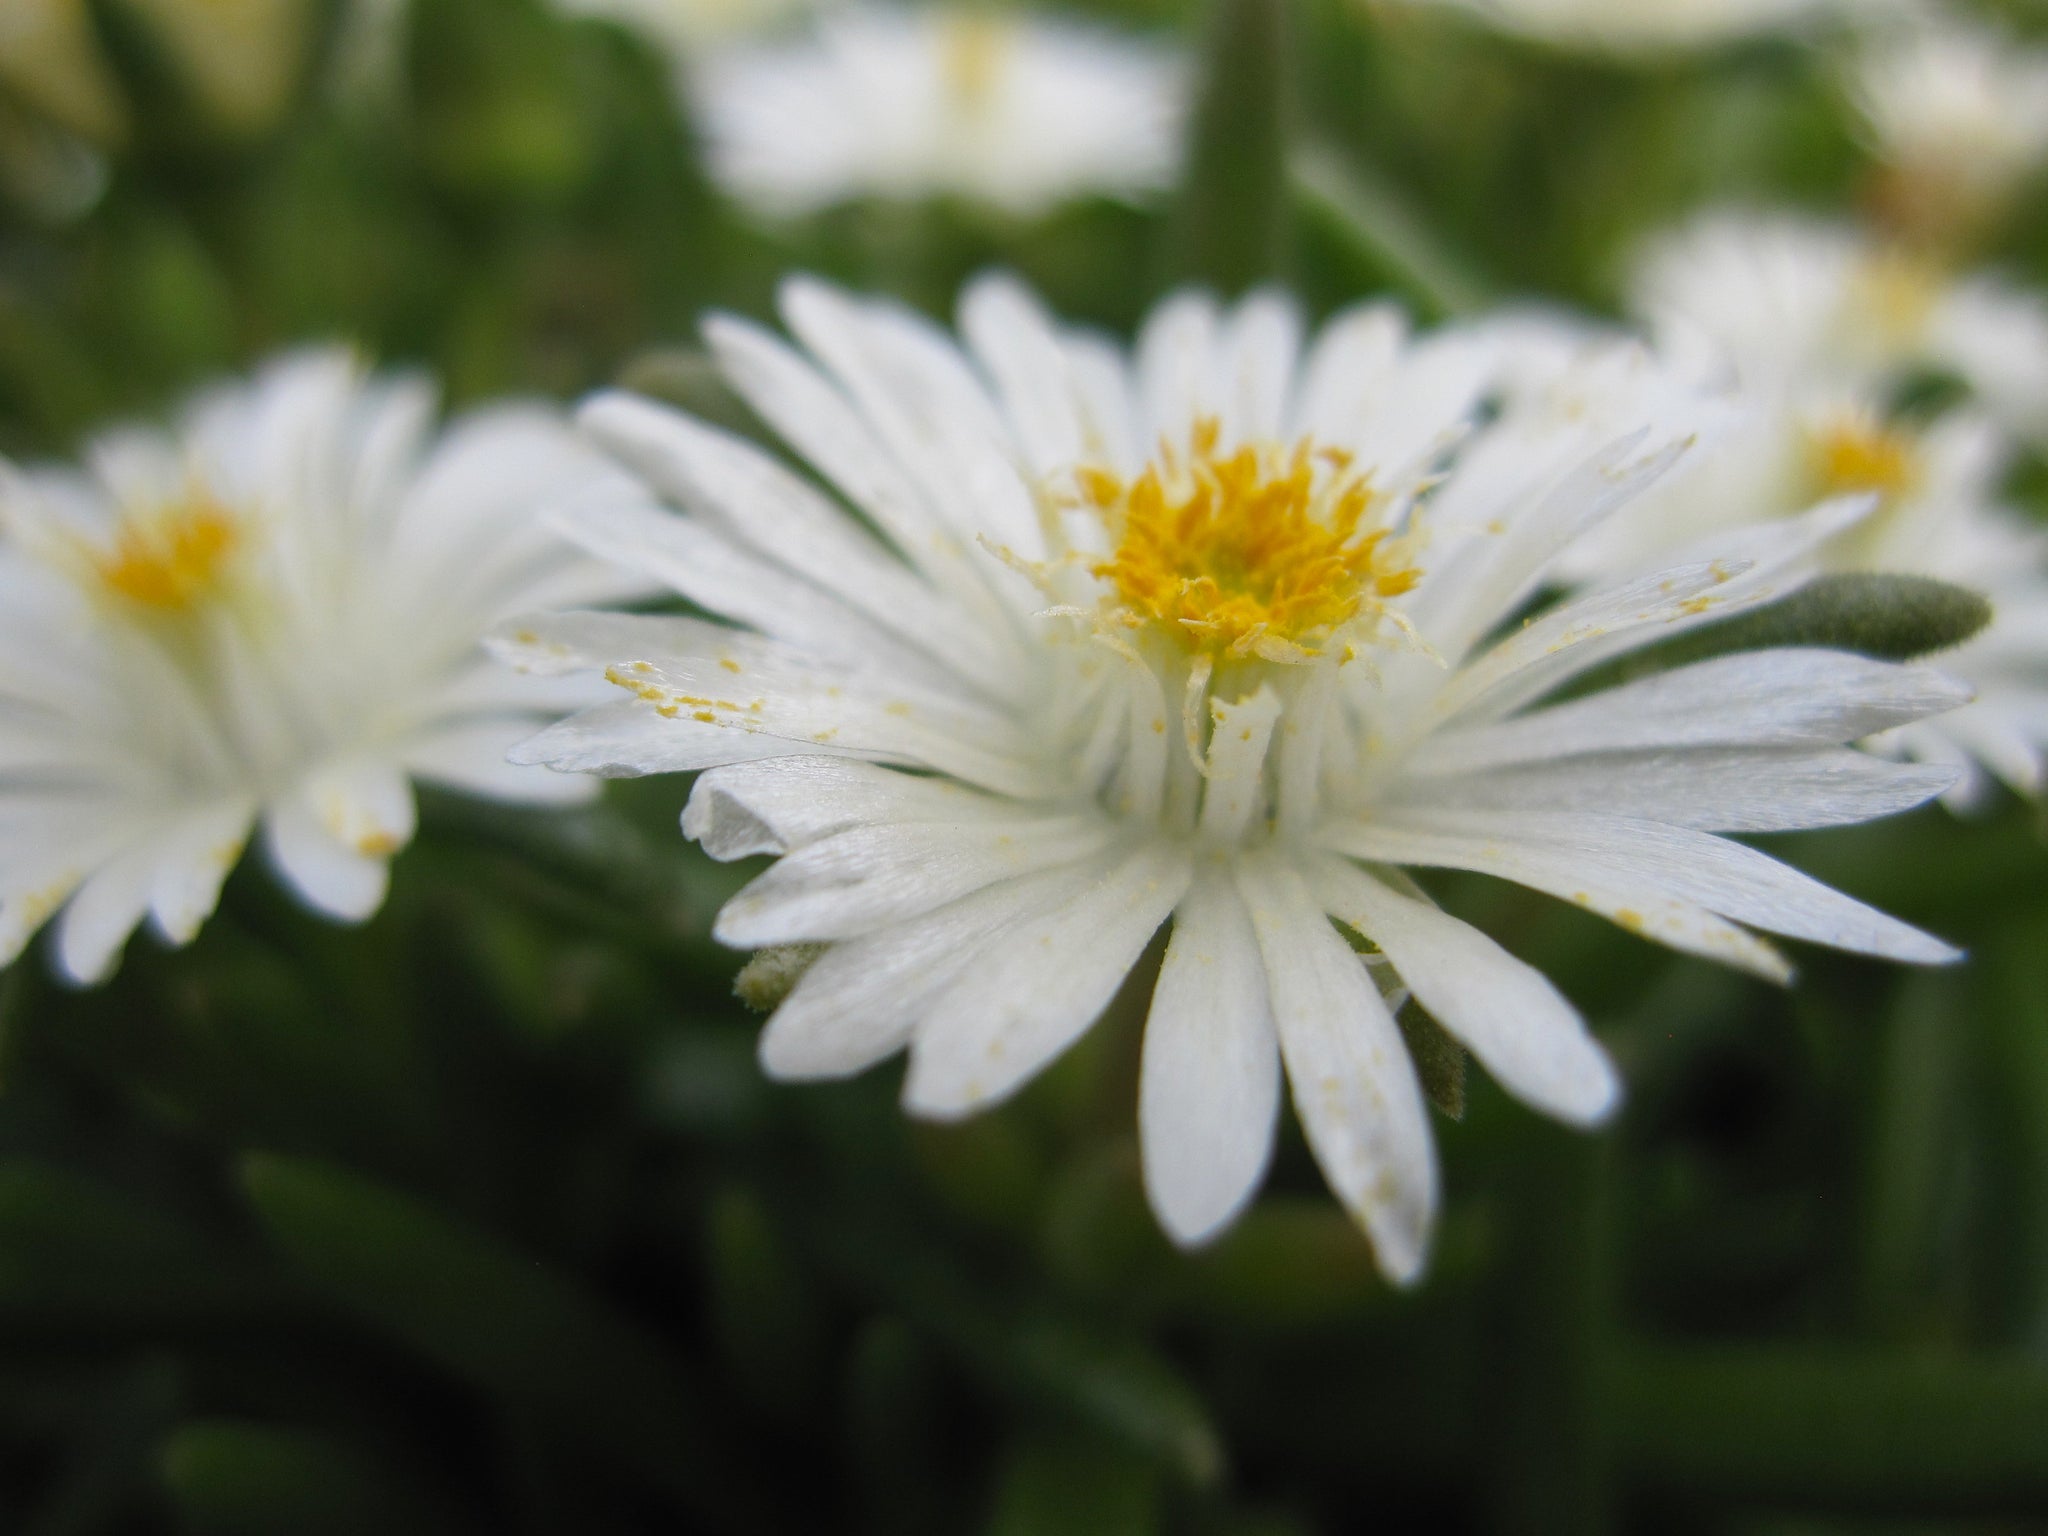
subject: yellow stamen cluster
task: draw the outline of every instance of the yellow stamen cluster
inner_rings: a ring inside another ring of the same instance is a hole
[[[219,593],[243,535],[233,515],[210,496],[198,492],[183,501],[124,521],[111,548],[93,557],[94,572],[107,591],[130,604],[162,615],[189,611]]]
[[[1867,415],[1855,414],[1829,421],[1812,432],[1809,443],[1814,476],[1825,494],[1874,492],[1891,499],[1911,492],[1919,482],[1921,471],[1917,450],[1911,435]]]
[[[1348,454],[1302,440],[1287,450],[1268,444],[1218,452],[1219,424],[1208,418],[1198,423],[1185,457],[1169,447],[1133,482],[1092,467],[1076,475],[1083,502],[1098,512],[1118,541],[1114,555],[1091,569],[1113,584],[1120,605],[1117,617],[1131,628],[1157,623],[1192,651],[1293,660],[1312,655],[1337,632],[1415,586],[1422,573],[1408,560],[1408,541],[1373,523],[1378,510],[1369,477],[1354,472]]]

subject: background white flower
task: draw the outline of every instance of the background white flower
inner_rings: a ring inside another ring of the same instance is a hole
[[[1943,239],[1942,224],[1976,219],[2000,207],[2048,157],[2048,52],[2026,46],[2000,30],[1939,12],[1903,29],[1879,31],[1862,49],[1851,80],[1851,92],[1867,124],[1874,152],[1887,167],[1882,210],[1907,231]]]
[[[433,391],[414,378],[370,380],[345,352],[297,353],[195,400],[176,433],[128,428],[93,440],[84,469],[0,467],[0,959],[10,959],[58,909],[57,962],[76,981],[101,978],[145,914],[169,942],[186,942],[214,907],[221,882],[259,817],[273,863],[307,903],[336,918],[361,919],[382,902],[389,858],[413,833],[412,775],[511,800],[576,799],[583,785],[504,763],[504,748],[574,696],[502,673],[477,644],[486,626],[532,603],[604,601],[634,588],[540,527],[537,507],[607,471],[548,410],[509,404],[468,416],[433,438]]]
[[[691,89],[712,174],[729,192],[771,215],[795,215],[862,198],[915,200],[952,195],[1027,217],[1086,194],[1129,196],[1159,191],[1174,177],[1187,84],[1183,60],[1164,46],[1037,14],[991,12],[938,5],[912,10],[862,4],[828,12],[808,36],[785,43],[740,44],[714,52],[694,74]]]
[[[780,1077],[840,1076],[909,1047],[906,1104],[924,1116],[958,1117],[1009,1095],[1090,1025],[1169,915],[1174,925],[1147,1025],[1140,1113],[1147,1190],[1168,1232],[1198,1242],[1228,1223],[1262,1178],[1285,1071],[1314,1154],[1396,1280],[1420,1272],[1436,1203],[1436,1168],[1418,1081],[1382,992],[1405,986],[1516,1095],[1581,1124],[1612,1111],[1618,1079],[1575,1011],[1541,975],[1423,897],[1401,866],[1477,869],[1555,894],[1659,941],[1783,979],[1786,962],[1747,926],[1908,960],[1950,959],[1947,947],[1716,834],[1848,822],[1917,804],[1952,775],[1840,750],[1843,742],[1960,702],[1962,691],[1934,673],[1814,650],[1732,656],[1564,704],[1535,702],[1602,659],[1771,594],[1770,572],[1840,525],[1839,508],[1749,539],[1745,561],[1704,560],[1573,602],[1495,640],[1573,536],[1626,502],[1684,450],[1676,427],[1624,437],[1508,415],[1474,430],[1494,349],[1460,333],[1417,338],[1384,306],[1347,311],[1307,343],[1288,303],[1262,294],[1227,313],[1189,293],[1159,307],[1130,357],[1097,337],[1056,327],[1015,284],[990,279],[964,297],[964,348],[917,316],[803,280],[786,286],[783,310],[805,353],[739,320],[713,320],[708,335],[735,388],[880,534],[751,444],[639,398],[603,396],[582,417],[648,489],[593,492],[573,518],[581,538],[735,622],[590,614],[520,620],[500,635],[507,658],[543,675],[601,667],[623,695],[539,735],[517,757],[600,774],[702,769],[684,824],[715,857],[783,856],[723,910],[716,933],[735,946],[830,943],[766,1026],[762,1059]],[[1363,961],[1328,919],[1377,946]]]
[[[1633,306],[1668,351],[1732,365],[1743,387],[1764,392],[1822,386],[1882,394],[1923,369],[1957,375],[2010,430],[2035,439],[2048,435],[2048,301],[1984,273],[1959,276],[1906,248],[1881,242],[1853,227],[1800,216],[1721,209],[1709,211],[1650,245],[1630,284]]]

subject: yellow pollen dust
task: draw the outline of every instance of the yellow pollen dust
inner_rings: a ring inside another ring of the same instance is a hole
[[[1265,444],[1218,452],[1219,423],[1206,418],[1197,424],[1185,459],[1169,448],[1132,483],[1101,469],[1083,469],[1077,476],[1083,500],[1100,514],[1119,541],[1113,556],[1091,570],[1114,585],[1126,624],[1161,624],[1191,650],[1242,656],[1254,652],[1276,659],[1303,659],[1352,621],[1384,612],[1386,601],[1414,587],[1422,572],[1407,559],[1410,540],[1371,524],[1376,510],[1370,477],[1353,471],[1348,453],[1302,440],[1289,449]]]
[[[191,610],[220,592],[242,536],[232,513],[204,493],[196,493],[181,502],[123,521],[112,548],[93,557],[94,572],[109,592],[138,607],[166,614]]]
[[[1827,423],[1812,433],[1810,444],[1814,473],[1824,491],[1830,494],[1875,492],[1890,499],[1910,492],[1919,481],[1920,467],[1914,442],[1908,433],[1884,425],[1873,417],[1853,415]]]

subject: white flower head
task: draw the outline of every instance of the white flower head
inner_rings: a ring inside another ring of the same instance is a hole
[[[56,961],[77,982],[102,978],[144,916],[173,944],[193,937],[258,820],[274,865],[310,906],[340,919],[362,919],[382,903],[389,859],[414,831],[413,776],[508,800],[561,801],[580,792],[573,780],[505,764],[503,752],[541,717],[573,703],[560,689],[504,675],[478,645],[486,627],[535,603],[604,601],[632,587],[537,523],[541,504],[608,471],[550,411],[511,405],[472,415],[432,438],[433,393],[417,379],[370,380],[346,352],[289,354],[250,379],[200,395],[175,433],[134,427],[92,441],[84,469],[0,466],[0,961],[9,959],[58,911]]]
[[[1453,6],[1480,16],[1498,28],[1567,48],[1624,55],[1645,55],[1705,50],[1760,36],[1803,30],[1845,8],[1845,0],[1408,0],[1412,2]]]
[[[1810,549],[1799,567],[1808,573],[1869,572],[1932,577],[1990,596],[1994,617],[1984,633],[1940,658],[1942,668],[1974,687],[1976,698],[1962,707],[1887,733],[1873,744],[1954,768],[1961,777],[1943,798],[1960,810],[1982,803],[1995,777],[2022,794],[2038,794],[2048,776],[2048,540],[1999,502],[1999,486],[2010,456],[2006,438],[1979,410],[1960,406],[1927,423],[1893,413],[1873,398],[1827,384],[1744,392],[1699,372],[1697,357],[1669,363],[1639,346],[1565,318],[1544,317],[1488,327],[1502,347],[1515,411],[1600,422],[1615,431],[1642,417],[1646,401],[1702,385],[1716,392],[1715,430],[1709,441],[1619,514],[1574,543],[1559,562],[1559,573],[1578,585],[1623,580],[1726,546],[1744,530],[1800,518],[1824,503],[1862,503],[1868,510]]]
[[[1343,313],[1306,343],[1292,305],[1267,293],[1227,311],[1194,293],[1161,304],[1131,354],[1056,324],[1012,281],[985,279],[963,298],[960,342],[900,308],[794,280],[782,310],[803,351],[737,319],[713,319],[707,332],[732,384],[845,504],[747,442],[632,396],[599,397],[582,420],[647,487],[580,514],[585,544],[650,572],[730,622],[591,614],[520,620],[499,649],[531,671],[603,667],[621,697],[545,731],[514,757],[603,774],[701,769],[683,824],[715,857],[781,856],[721,912],[716,933],[738,947],[828,943],[765,1028],[762,1059],[778,1077],[844,1076],[908,1047],[907,1107],[957,1118],[1008,1096],[1091,1025],[1162,925],[1173,924],[1146,1029],[1139,1113],[1147,1190],[1164,1227],[1182,1243],[1212,1236],[1250,1199],[1268,1159],[1284,1072],[1314,1155],[1394,1279],[1412,1280],[1424,1263],[1438,1183],[1422,1093],[1387,999],[1403,987],[1517,1096],[1575,1124],[1611,1114],[1620,1088],[1607,1056],[1545,977],[1427,899],[1408,867],[1480,870],[1554,894],[1653,939],[1782,980],[1787,964],[1752,928],[1914,961],[1951,959],[1948,947],[1717,834],[1849,822],[1919,803],[1952,775],[1844,751],[1843,742],[1960,702],[1962,690],[1931,671],[1800,649],[1731,656],[1562,704],[1539,702],[1599,660],[1770,594],[1769,572],[1819,535],[1797,524],[1738,563],[1705,559],[1556,608],[1497,638],[1571,538],[1649,484],[1686,443],[1671,425],[1621,437],[1479,414],[1493,349],[1457,332],[1417,338],[1383,305]]]
[[[1974,218],[1977,210],[2000,207],[2048,157],[2048,52],[2022,45],[1993,28],[1946,17],[1874,36],[1860,52],[1850,90],[1867,124],[1875,152],[1889,169],[1884,206],[1908,229],[1939,236],[1938,224]]]
[[[1952,276],[1946,269],[1902,247],[1882,243],[1853,228],[1787,214],[1763,214],[1715,210],[1652,243],[1633,277],[1633,305],[1670,353],[1727,363],[1745,387],[1767,394],[1822,386],[1882,394],[1920,370],[1939,370],[1959,377],[2010,430],[2037,440],[2048,435],[2048,302],[1987,275]]]
[[[1182,60],[1161,46],[1030,13],[1004,13],[941,5],[909,10],[859,4],[825,14],[810,35],[788,43],[736,45],[705,58],[692,84],[712,175],[733,195],[771,216],[793,216],[860,199],[918,200],[950,196],[1030,217],[1085,195],[1135,196],[1162,190],[1174,175],[1187,81]]]

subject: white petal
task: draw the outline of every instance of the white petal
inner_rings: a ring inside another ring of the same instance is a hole
[[[1863,822],[1912,809],[1946,790],[1955,779],[1954,768],[1900,764],[1850,749],[1730,749],[1606,754],[1521,764],[1491,772],[1404,779],[1390,803],[1459,811],[1603,811],[1708,832],[1767,833]]]
[[[626,777],[695,770],[767,757],[830,751],[828,747],[798,744],[775,737],[751,734],[688,718],[663,716],[642,700],[631,698],[587,709],[511,746],[506,759],[514,765],[541,766],[563,774],[590,774],[602,777]]]
[[[506,760],[509,749],[532,734],[532,720],[500,718],[460,722],[437,727],[408,742],[404,750],[403,767],[418,778],[481,797],[513,803],[563,805],[587,802],[600,791],[597,779],[537,766],[516,765]]]
[[[102,980],[114,969],[123,945],[147,911],[156,870],[156,850],[151,841],[120,853],[85,878],[65,907],[57,929],[57,959],[62,972],[75,983],[86,986]]]
[[[1040,303],[1022,284],[1005,273],[982,277],[969,285],[960,303],[960,329],[991,379],[1029,467],[1042,477],[1082,463],[1085,453],[1079,402],[1069,366],[1051,320]]]
[[[1710,747],[1831,747],[1967,702],[1969,687],[1929,668],[1894,665],[1840,652],[1795,648],[1746,652],[1704,661],[1492,725],[1441,731],[1420,745],[1404,772],[1420,776],[1477,770],[1591,753]]]
[[[1146,1192],[1163,1228],[1184,1247],[1203,1243],[1229,1224],[1255,1192],[1269,1162],[1279,1102],[1279,1057],[1265,974],[1248,916],[1226,871],[1214,868],[1198,876],[1173,917],[1173,931],[1145,1027],[1140,1088],[1139,1122]]]
[[[1184,447],[1190,429],[1199,418],[1219,412],[1215,374],[1220,322],[1214,299],[1203,293],[1180,291],[1168,297],[1151,312],[1139,336],[1135,353],[1146,427],[1144,446],[1148,453],[1162,438]]]
[[[713,930],[719,942],[742,948],[856,937],[930,911],[988,885],[1081,859],[1100,850],[1112,834],[1105,819],[1089,816],[1024,817],[964,823],[913,823],[855,827],[810,843],[780,860],[725,904]]]
[[[858,1072],[902,1047],[933,998],[980,958],[990,941],[1081,896],[1101,880],[1114,860],[1097,860],[994,885],[927,915],[865,937],[833,945],[814,963],[770,1020],[760,1040],[761,1063],[770,1076],[786,1080],[840,1077]]]
[[[999,934],[976,961],[935,999],[917,1028],[903,1100],[911,1112],[937,1118],[957,1118],[1006,1097],[1068,1046],[1106,1007],[1146,945],[1188,887],[1191,869],[1185,851],[1166,845],[1139,846],[1101,878],[1058,908]]]
[[[728,860],[764,853],[782,854],[851,827],[882,823],[983,821],[1016,816],[1016,802],[986,796],[945,779],[919,776],[852,759],[809,756],[795,756],[713,769],[701,775],[693,787],[681,821],[685,835],[700,842],[713,859]]]
[[[312,809],[325,833],[337,844],[369,859],[383,860],[410,841],[416,826],[416,809],[410,782],[396,763],[369,759],[329,765],[307,778],[299,797]]]
[[[1267,799],[1262,773],[1276,720],[1282,710],[1278,695],[1269,685],[1263,684],[1251,696],[1229,703],[1213,696],[1209,704],[1212,721],[1201,822],[1202,836],[1215,843],[1236,844],[1255,812],[1262,810]]]
[[[1274,290],[1259,290],[1241,300],[1229,318],[1223,362],[1228,382],[1223,414],[1226,433],[1237,442],[1276,438],[1282,432],[1291,404],[1302,329],[1300,313],[1291,300]]]
[[[1590,867],[1574,850],[1541,843],[1374,823],[1335,824],[1322,830],[1323,842],[1335,851],[1376,863],[1462,869],[1507,879],[1568,901],[1639,934],[1682,951],[1721,961],[1775,982],[1790,982],[1792,968],[1772,946],[1693,902],[1671,895],[1651,880],[1619,877]]]
[[[312,908],[346,923],[367,919],[382,903],[389,884],[388,866],[382,858],[368,856],[336,840],[322,824],[321,817],[304,796],[293,795],[269,808],[264,818],[265,848],[278,872]]]
[[[1619,1102],[1620,1082],[1606,1053],[1588,1032],[1581,1017],[1545,977],[1468,924],[1388,888],[1350,864],[1332,860],[1317,866],[1314,893],[1328,911],[1380,947],[1415,998],[1508,1090],[1538,1110],[1576,1124],[1591,1125],[1605,1119]]]
[[[1298,1116],[1325,1178],[1370,1237],[1380,1270],[1394,1283],[1407,1286],[1421,1278],[1438,1201],[1436,1162],[1419,1081],[1401,1036],[1357,954],[1339,937],[1294,871],[1272,859],[1245,860],[1238,878],[1268,976],[1273,1014]]]
[[[178,946],[190,941],[206,918],[215,910],[223,881],[239,858],[255,814],[254,801],[240,800],[192,817],[164,839],[157,850],[150,892],[150,911],[156,929],[169,942]]]

